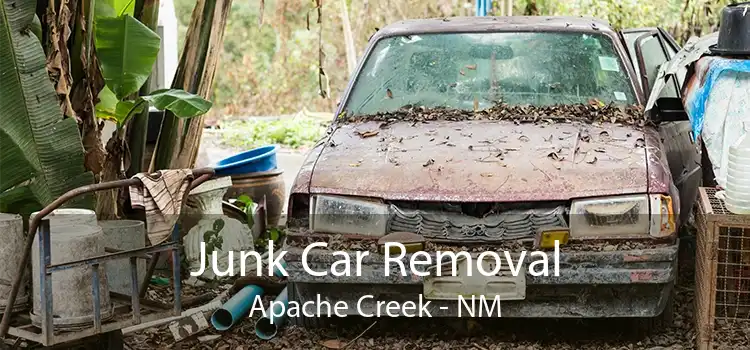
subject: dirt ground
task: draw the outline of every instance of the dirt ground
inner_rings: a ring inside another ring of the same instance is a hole
[[[133,349],[172,349],[181,347],[185,349],[253,349],[264,350],[287,349],[336,349],[348,344],[347,349],[387,349],[410,350],[420,349],[431,350],[455,349],[492,350],[508,349],[521,350],[550,349],[646,349],[650,350],[667,349],[694,349],[696,335],[693,322],[694,274],[688,262],[688,268],[681,268],[675,303],[675,313],[672,325],[646,337],[633,334],[632,323],[626,320],[537,320],[501,319],[476,319],[472,320],[413,318],[384,319],[348,318],[337,320],[328,328],[316,330],[308,330],[290,326],[284,327],[276,337],[269,341],[260,340],[254,333],[255,318],[244,320],[228,332],[220,333],[210,329],[176,344],[166,326],[147,330],[126,336],[127,345]],[[750,328],[747,323],[724,325],[715,340],[715,349],[750,349]],[[265,301],[270,302],[272,295]]]

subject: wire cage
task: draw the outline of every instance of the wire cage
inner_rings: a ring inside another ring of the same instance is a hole
[[[696,277],[696,326],[697,334],[696,345],[698,349],[712,349],[713,339],[717,332],[728,332],[739,331],[750,326],[750,215],[735,215],[728,211],[722,199],[716,197],[717,190],[713,188],[699,188],[695,219],[697,228]]]

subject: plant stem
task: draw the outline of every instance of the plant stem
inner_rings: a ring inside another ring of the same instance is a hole
[[[126,172],[126,177],[131,177],[140,172],[144,171],[143,166],[146,147],[146,140],[148,131],[149,109],[145,107],[143,111],[135,116],[129,126],[128,131],[127,140],[131,158],[130,165]],[[135,17],[145,25],[155,32],[157,31],[160,0],[137,0],[135,4]],[[152,77],[150,76],[141,88],[139,92],[140,96],[148,95],[151,91],[151,85]]]

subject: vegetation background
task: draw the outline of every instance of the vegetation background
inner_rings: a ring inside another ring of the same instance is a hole
[[[288,115],[304,110],[333,113],[338,99],[349,81],[342,17],[342,4],[346,3],[357,59],[361,56],[371,35],[379,28],[401,19],[474,15],[474,1],[458,0],[264,0],[258,1],[234,1],[225,33],[224,50],[216,80],[212,117]],[[693,35],[703,35],[716,30],[723,6],[737,1],[721,0],[517,0],[512,2],[513,14],[592,16],[607,20],[614,28],[661,27],[671,32],[681,44]],[[186,29],[195,0],[174,0],[182,38]],[[318,78],[319,66],[319,48],[322,52],[322,67],[330,85],[330,98],[321,98]],[[318,24],[316,1],[322,1],[322,19]],[[499,14],[502,0],[493,0],[493,11]],[[304,123],[301,128],[310,126]]]

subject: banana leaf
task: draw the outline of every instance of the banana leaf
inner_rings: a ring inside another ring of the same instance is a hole
[[[40,41],[29,29],[34,21],[36,2],[0,0],[0,212],[27,214],[48,204],[67,191],[93,182],[93,175],[84,169],[84,151],[76,121],[69,118],[65,119],[58,105],[56,93],[47,73],[45,63],[46,58]],[[90,196],[85,202],[75,201],[68,204],[91,209]]]
[[[98,18],[95,34],[96,51],[107,86],[115,95],[119,101],[138,91],[150,75],[160,48],[160,36],[136,19],[129,15],[123,15],[115,18]]]

